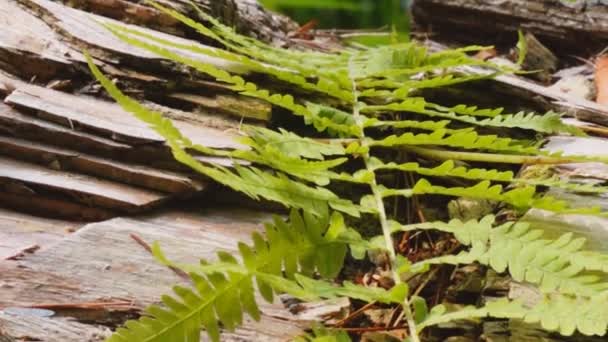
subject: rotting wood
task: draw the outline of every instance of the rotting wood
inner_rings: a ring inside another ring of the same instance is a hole
[[[0,341],[4,342],[29,341],[42,341],[46,342],[61,341],[96,342],[101,342],[111,335],[110,329],[100,326],[95,326],[76,322],[67,318],[57,318],[41,317],[36,315],[37,311],[30,311],[24,310],[19,312],[7,313],[0,311]]]
[[[0,1],[0,21],[3,27],[0,31],[0,69],[8,70],[20,76],[28,79],[35,77],[42,81],[47,81],[59,74],[68,76],[74,72],[74,61],[84,61],[83,56],[77,51],[61,42],[59,35],[33,15],[23,10],[13,1]]]
[[[192,2],[197,4],[202,10],[212,15],[229,26],[235,28],[241,33],[278,45],[288,44],[288,33],[297,29],[298,25],[290,19],[282,15],[268,11],[261,7],[257,1],[209,0],[196,0]],[[64,0],[65,4],[90,12],[95,13],[122,21],[148,27],[176,35],[182,36],[190,34],[190,30],[182,26],[173,18],[158,11],[150,6],[130,0]],[[190,2],[186,0],[180,0],[170,1],[162,0],[157,2],[190,17],[196,16],[196,12]]]
[[[111,19],[71,8],[49,0],[19,0],[19,2],[31,8],[38,13],[40,18],[69,40],[73,48],[86,49],[94,56],[102,60],[135,68],[162,70],[172,73],[182,73],[183,68],[167,61],[148,51],[128,44],[115,36],[102,25],[107,24],[112,24],[134,30],[179,44],[197,46],[201,48],[215,49],[207,46],[203,46],[198,42],[127,24]],[[173,52],[200,62],[211,64],[228,71],[239,73],[246,73],[248,69],[240,64],[226,61],[221,59],[193,53],[179,48],[168,48]],[[154,45],[159,44],[147,38],[139,37],[144,41]]]
[[[84,132],[80,132],[51,122],[46,121],[22,114],[7,105],[0,103],[0,130],[12,135],[18,136],[26,139],[37,140],[61,146],[72,146],[75,148],[105,155],[119,155],[123,153],[127,153],[133,149],[132,146]]]
[[[51,121],[66,127],[79,129],[91,132],[122,143],[137,144],[163,143],[164,139],[157,134],[146,124],[124,110],[117,104],[84,96],[78,96],[36,86],[29,85],[24,87],[19,87],[5,99],[5,103],[36,111],[37,115],[43,119]],[[192,139],[193,143],[215,148],[237,148],[242,146],[234,141],[234,137],[226,132],[180,120],[174,116],[173,121],[175,126]]]
[[[270,214],[231,208],[215,208],[199,212],[187,211],[172,211],[136,218],[121,218],[86,226],[54,246],[18,261],[0,263],[3,289],[0,293],[0,309],[34,307],[38,304],[68,304],[98,302],[129,301],[133,303],[133,308],[139,309],[158,300],[161,294],[170,292],[170,286],[184,281],[164,266],[157,263],[147,251],[130,238],[130,234],[136,234],[146,241],[160,241],[163,249],[172,261],[189,263],[198,262],[199,258],[214,259],[218,250],[236,252],[236,241],[250,241],[250,233],[261,228],[259,223],[270,219]],[[223,341],[283,341],[301,333],[301,325],[293,321],[294,317],[279,304],[261,304],[262,322],[247,320],[243,327],[232,333],[225,333]],[[61,307],[56,305],[55,317],[73,313],[61,311]],[[122,317],[122,309],[115,313],[107,312],[109,316]],[[4,321],[0,315],[0,325]]]
[[[416,23],[434,33],[443,34],[451,38],[459,38],[466,42],[487,42],[494,44],[502,38],[512,42],[517,38],[516,32],[520,29],[531,32],[549,46],[556,53],[563,56],[573,53],[580,55],[600,52],[608,43],[608,8],[604,5],[594,5],[585,0],[577,0],[575,4],[568,6],[566,1],[528,0],[416,0],[413,4],[412,12]]]
[[[0,208],[0,261],[16,254],[30,246],[36,245],[40,246],[42,250],[58,242],[69,233],[82,225],[82,223],[76,222],[47,219],[20,213]]]
[[[199,73],[194,73],[161,58],[145,50],[135,48],[121,41],[98,22],[109,22],[138,30],[167,40],[177,40],[181,43],[203,47],[199,42],[127,25],[67,7],[55,2],[43,0],[21,0],[21,4],[35,8],[37,15],[17,4],[17,0],[8,0],[0,3],[0,22],[5,22],[7,29],[0,34],[0,69],[9,70],[17,76],[50,86],[64,85],[68,90],[81,89],[90,78],[81,50],[85,49],[96,57],[95,62],[108,76],[121,81],[121,86],[141,97],[152,97],[164,101],[169,92],[197,95],[202,93],[213,98],[217,93],[228,103],[237,103],[242,100],[252,105],[253,100],[238,94],[233,94],[224,86],[213,81],[203,80],[205,76]],[[235,72],[246,72],[246,68],[214,58],[209,58],[179,49],[173,49],[177,52]],[[230,125],[236,126],[243,113],[236,113],[237,107],[227,109],[218,112],[215,106],[216,116],[225,118],[236,117]],[[253,108],[264,114],[257,114],[255,110],[253,117],[268,117],[271,106],[258,102]],[[0,74],[0,93],[7,92],[5,83],[20,83]],[[181,100],[188,107],[198,106],[198,103]],[[204,46],[209,49],[215,48]]]
[[[30,195],[35,195],[39,193],[55,193],[59,196],[65,196],[76,202],[94,207],[98,207],[125,212],[137,212],[157,205],[168,198],[160,193],[117,183],[103,180],[88,176],[48,169],[43,167],[6,158],[0,156],[0,184],[7,184],[4,182],[17,182],[25,184]],[[5,186],[3,192],[22,194],[22,192],[13,190]]]
[[[92,207],[74,202],[68,198],[58,198],[55,193],[52,197],[46,197],[42,194],[33,192],[29,194],[7,192],[5,188],[7,184],[3,181],[0,185],[0,206],[38,215],[56,218],[85,221],[89,222],[106,220],[119,215],[120,213],[98,207]],[[25,187],[24,184],[17,183],[18,186]]]
[[[50,169],[77,172],[98,177],[98,178],[112,180],[149,189],[170,193],[182,193],[186,194],[202,190],[205,186],[202,181],[189,176],[167,171],[162,171],[145,166],[115,161],[65,149],[0,135],[0,155],[8,156],[15,159],[31,162],[45,166]]]
[[[527,109],[539,111],[552,111],[565,114],[583,121],[608,126],[608,108],[591,101],[573,95],[555,88],[541,85],[519,76],[513,75],[498,75],[492,79],[467,85],[457,94],[462,98],[472,97],[478,101],[493,101],[497,98],[509,99],[509,103],[523,104]],[[485,75],[490,74],[491,71],[475,67],[464,67],[460,68],[463,73]],[[446,49],[446,45],[427,39],[424,43],[432,52]],[[484,98],[479,97],[480,92],[484,94]]]

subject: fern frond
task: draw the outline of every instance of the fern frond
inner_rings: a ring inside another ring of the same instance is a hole
[[[491,317],[498,318],[508,318],[523,319],[525,315],[526,310],[520,302],[514,301],[510,301],[507,299],[500,299],[498,300],[488,302],[485,306],[479,308],[472,306],[468,306],[452,312],[446,312],[446,307],[442,305],[435,306],[430,312],[428,316],[420,324],[421,328],[425,328],[431,326],[451,322],[457,320]]]
[[[242,128],[248,134],[246,140],[252,140],[258,146],[265,148],[270,147],[277,150],[281,153],[288,157],[295,158],[304,158],[318,160],[323,160],[325,156],[342,156],[346,154],[344,148],[341,144],[330,141],[326,143],[317,141],[313,139],[302,137],[292,132],[279,128],[278,132],[266,128],[255,126],[246,126]]]
[[[334,213],[331,219],[327,217],[315,217],[307,213],[301,214],[293,209],[288,222],[276,217],[273,224],[266,224],[266,241],[259,232],[253,234],[253,246],[239,243],[243,265],[227,252],[218,252],[219,262],[210,264],[203,260],[200,265],[176,265],[170,262],[162,252],[157,242],[153,246],[153,253],[161,263],[187,269],[195,288],[174,287],[175,297],[167,296],[162,297],[164,306],[153,305],[146,309],[145,315],[139,321],[130,321],[110,338],[108,342],[139,341],[199,341],[200,327],[204,327],[212,340],[219,341],[219,323],[231,331],[241,324],[244,312],[259,321],[260,313],[254,294],[254,278],[256,278],[259,290],[266,300],[273,301],[273,292],[284,291],[302,299],[333,298],[340,296],[347,296],[363,300],[393,303],[403,299],[407,294],[407,288],[398,288],[388,291],[376,288],[365,288],[351,283],[339,287],[325,281],[312,279],[301,274],[313,274],[316,270],[324,277],[334,278],[340,270],[346,253],[346,244],[336,240],[330,231],[345,223],[340,215]],[[284,270],[288,278],[281,277]]]
[[[538,323],[545,329],[551,331],[558,331],[561,335],[570,336],[576,331],[588,336],[605,336],[608,329],[608,306],[600,304],[608,302],[608,293],[606,292],[590,297],[581,297],[556,294],[546,296],[526,312],[524,321],[528,323]]]
[[[564,294],[592,297],[608,290],[608,283],[604,274],[606,257],[600,253],[588,252],[581,250],[586,240],[582,238],[573,238],[573,234],[568,233],[555,240],[543,238],[543,230],[531,228],[530,224],[524,222],[508,223],[491,230],[491,216],[477,223],[473,221],[465,223],[455,220],[448,223],[430,223],[404,227],[394,224],[394,230],[419,229],[436,229],[452,233],[462,244],[475,246],[472,250],[455,255],[438,257],[422,262],[436,264],[446,263],[453,264],[470,263],[476,261],[489,266],[498,272],[508,271],[514,280],[538,284],[543,292],[550,293],[554,291]]]
[[[327,209],[327,202],[332,208],[359,217],[359,208],[350,201],[342,199],[327,189],[310,187],[304,184],[292,180],[280,173],[272,174],[253,167],[245,167],[235,166],[235,172],[219,166],[213,167],[206,166],[186,152],[185,148],[196,147],[176,129],[170,120],[165,118],[159,113],[151,111],[132,99],[126,96],[108,79],[98,69],[87,54],[89,65],[95,76],[116,101],[127,111],[132,113],[141,120],[147,123],[160,135],[167,140],[167,144],[171,147],[174,157],[184,164],[220,183],[242,192],[254,198],[263,198],[296,208],[307,210],[322,217]]]
[[[376,158],[372,158],[372,165],[374,170],[395,170],[407,172],[414,172],[422,175],[444,177],[457,177],[466,179],[510,182],[514,180],[514,175],[512,171],[501,171],[493,169],[487,169],[475,168],[469,169],[463,166],[458,166],[451,160],[446,161],[437,167],[431,168],[422,167],[417,162],[410,162],[402,164],[398,164],[393,162],[385,163]]]
[[[406,145],[412,145],[416,146],[423,145],[432,145],[454,147],[469,149],[478,149],[496,151],[502,151],[527,154],[531,154],[538,153],[538,148],[534,146],[527,146],[518,141],[508,138],[501,138],[495,135],[480,135],[476,132],[470,131],[457,132],[449,135],[445,129],[439,129],[429,134],[425,133],[416,134],[408,132],[401,135],[392,135],[379,140],[374,140],[369,142],[370,146],[375,146],[392,147]]]
[[[166,48],[175,48],[197,54],[219,58],[223,60],[234,62],[246,67],[251,71],[265,74],[273,76],[279,80],[286,82],[299,87],[304,90],[319,92],[348,102],[352,102],[352,93],[343,89],[334,81],[330,79],[322,78],[315,83],[310,82],[304,77],[297,73],[272,65],[266,64],[242,55],[223,50],[206,47],[202,45],[186,44],[174,42],[166,39],[137,30],[115,24],[104,24],[111,32],[120,33],[120,38],[123,39],[127,37],[125,34],[142,37],[146,40],[153,41]],[[141,47],[146,47],[141,43]]]
[[[434,106],[428,103],[423,99],[409,97],[401,102],[382,105],[370,105],[362,107],[362,112],[377,112],[388,111],[397,112],[402,111],[409,112],[467,123],[472,125],[486,127],[496,127],[519,128],[531,130],[543,133],[552,134],[565,133],[577,135],[583,135],[583,133],[576,127],[563,123],[560,115],[553,112],[549,112],[543,115],[538,115],[534,113],[500,114],[486,119],[480,120],[466,112],[464,113],[459,113],[455,111],[446,111],[429,109],[427,106]]]
[[[271,94],[267,89],[260,89],[253,83],[245,81],[242,77],[233,75],[227,71],[218,68],[214,66],[172,51],[166,48],[137,39],[124,34],[116,30],[110,29],[112,33],[124,41],[130,44],[147,50],[165,58],[191,67],[198,71],[208,75],[220,82],[229,84],[233,90],[238,92],[244,95],[264,100],[274,105],[287,109],[296,115],[304,117],[306,124],[313,124],[320,132],[329,129],[350,136],[357,136],[358,132],[356,126],[350,126],[335,122],[331,116],[322,116],[312,112],[305,106],[295,102],[293,96],[286,94]]]
[[[397,129],[406,128],[427,130],[434,131],[440,129],[445,129],[449,132],[450,130],[445,127],[451,122],[449,120],[435,121],[399,120],[390,121],[388,120],[379,120],[375,118],[368,118],[364,123],[364,128],[377,127],[395,128]]]

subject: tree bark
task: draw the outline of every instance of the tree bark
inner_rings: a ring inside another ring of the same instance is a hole
[[[608,6],[593,5],[591,1],[577,1],[571,5],[559,0],[416,0],[413,5],[412,12],[417,25],[435,33],[464,41],[477,43],[484,42],[494,43],[501,40],[515,41],[517,30],[522,29],[534,34],[557,54],[564,55],[574,52],[579,56],[586,53],[596,53],[608,45]]]
[[[217,18],[228,26],[233,27],[239,32],[276,45],[285,45],[288,40],[287,34],[298,28],[298,24],[285,16],[265,10],[256,0],[193,0],[204,11]],[[195,38],[200,36],[173,18],[140,1],[132,0],[59,0],[68,5],[92,13],[143,26],[175,35]],[[158,0],[157,2],[192,18],[197,18],[196,11],[189,0]]]

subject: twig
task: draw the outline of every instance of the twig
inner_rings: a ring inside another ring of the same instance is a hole
[[[40,246],[36,244],[25,248],[18,252],[12,255],[5,258],[5,260],[9,260],[14,261],[18,260],[23,257],[27,254],[32,254],[36,251],[40,249]]]
[[[130,309],[134,307],[134,301],[124,301],[106,302],[93,302],[71,303],[46,303],[31,305],[29,307],[33,308],[54,310],[77,309],[87,309],[91,310],[96,309],[110,309],[125,308]]]
[[[152,249],[149,244],[145,242],[142,238],[137,235],[131,232],[130,237],[147,251],[151,254],[152,254]],[[182,270],[173,266],[168,266],[173,272],[183,279],[189,281],[191,280],[188,274]]]
[[[363,333],[367,332],[384,331],[400,330],[404,330],[408,329],[407,324],[402,326],[387,327],[383,326],[373,327],[350,328],[341,328],[341,330],[352,333]]]
[[[335,327],[340,327],[344,325],[346,323],[358,316],[365,311],[377,303],[374,301],[369,303],[368,303],[357,310],[346,317],[339,321],[334,324]]]

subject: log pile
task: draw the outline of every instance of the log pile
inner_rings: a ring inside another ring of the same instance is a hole
[[[112,35],[102,24],[109,23],[127,26],[158,37],[190,45],[201,45],[199,41],[187,37],[194,34],[152,8],[128,1],[84,1],[8,0],[0,2],[0,20],[3,24],[0,37],[0,124],[0,205],[56,217],[92,221],[102,220],[119,215],[137,213],[159,206],[171,199],[191,197],[208,188],[208,182],[175,162],[163,139],[110,100],[100,99],[101,92],[92,80],[85,64],[83,50],[88,51],[105,74],[110,76],[128,93],[173,119],[178,127],[203,146],[227,149],[235,148],[234,133],[243,119],[249,123],[262,124],[271,118],[271,107],[264,103],[230,93],[225,87],[146,51],[129,46]],[[253,2],[235,2],[231,1],[201,2],[203,9],[222,12],[257,37],[280,43],[294,23],[280,16],[266,12]],[[203,61],[237,73],[249,73],[243,66],[214,59],[198,57]],[[192,10],[187,1],[168,2],[177,10],[187,14]],[[122,21],[144,25],[149,28],[127,24]],[[229,161],[214,160],[229,166]],[[198,156],[202,161],[209,160],[204,156]],[[183,55],[189,52],[176,50]]]

